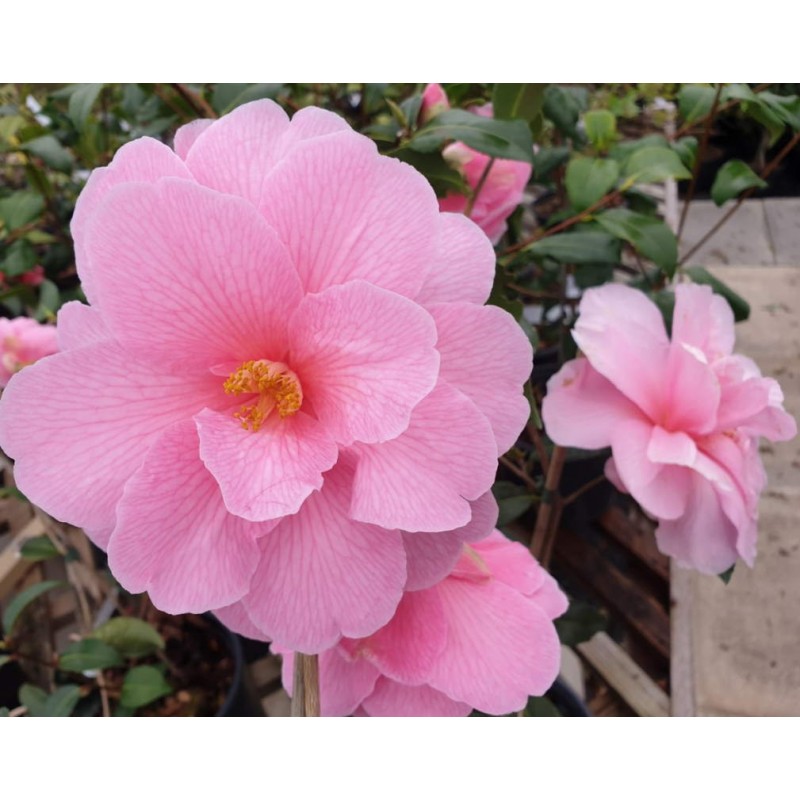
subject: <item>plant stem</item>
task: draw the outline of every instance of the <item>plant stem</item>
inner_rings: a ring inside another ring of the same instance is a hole
[[[597,476],[583,485],[571,494],[564,498],[561,502],[562,509],[575,501],[587,492],[606,481],[606,475],[602,474]]]
[[[208,102],[201,96],[183,84],[175,83],[169,85],[180,95],[203,117],[215,119],[218,115]]]
[[[712,112],[709,112],[709,114],[697,120],[686,123],[672,135],[669,138],[674,141],[700,125],[704,125],[706,121]],[[737,98],[735,98],[721,105],[716,111],[716,113],[721,113],[737,105],[743,101]],[[772,84],[768,83],[759,84],[753,91],[755,95],[767,89]]]
[[[679,261],[679,266],[684,265],[688,259],[710,239],[730,218],[737,211],[744,201],[752,195],[758,187],[751,187],[739,197],[735,205],[712,226],[710,230],[696,243],[691,248]],[[764,180],[771,175],[785,157],[800,141],[800,131],[798,131],[773,159],[763,169],[759,177]]]
[[[318,656],[295,652],[293,691],[291,716],[314,717],[320,716],[320,701]]]
[[[481,192],[488,177],[489,173],[495,162],[495,158],[491,157],[487,163],[471,196],[468,200],[464,213],[466,217],[471,217],[472,211],[480,193]]]
[[[557,445],[553,450],[545,482],[545,491],[539,509],[530,547],[531,553],[540,560],[546,553],[548,549],[548,542],[554,510],[558,500],[557,493],[565,461],[566,449]]]
[[[690,204],[693,198],[700,170],[707,148],[714,119],[717,112],[723,84],[718,84],[710,112],[706,119],[702,137],[696,157],[693,171],[691,181],[688,188],[682,211],[676,236],[679,242],[685,224]]]
[[[536,482],[520,467],[515,464],[506,456],[501,456],[499,460],[501,464],[518,477],[524,482],[528,489],[535,493],[537,490]]]

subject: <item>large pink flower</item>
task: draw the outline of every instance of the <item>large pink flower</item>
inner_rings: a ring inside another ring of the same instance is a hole
[[[123,146],[107,168],[94,171],[77,204],[72,224],[78,268],[90,306],[68,303],[58,316],[62,353],[27,369],[10,383],[0,409],[0,443],[15,460],[18,485],[31,499],[58,518],[83,527],[109,554],[110,569],[130,592],[149,591],[156,605],[171,613],[217,609],[241,629],[250,627],[292,649],[316,653],[344,636],[367,636],[391,619],[410,573],[450,568],[452,552],[487,507],[498,454],[512,445],[529,412],[521,390],[531,366],[531,347],[512,318],[496,307],[483,307],[493,281],[494,253],[483,232],[463,216],[440,213],[428,182],[405,164],[379,155],[374,144],[332,113],[310,107],[289,119],[277,104],[263,100],[243,106],[220,120],[196,122],[178,131],[174,151],[150,138]],[[418,547],[429,536],[436,546]]]
[[[57,332],[54,326],[40,323],[27,317],[19,317],[14,319],[0,318],[0,388],[5,387],[12,376],[24,367],[58,351]]]
[[[465,716],[474,708],[489,714],[502,715],[522,709],[530,695],[543,695],[556,678],[560,660],[560,645],[552,620],[566,611],[567,601],[555,582],[523,546],[495,531],[486,539],[465,547],[450,574],[429,588],[406,592],[392,620],[374,635],[360,639],[346,639],[320,656],[320,694],[322,714],[335,716],[362,713],[373,716]],[[283,680],[288,692],[292,693],[293,657],[284,651]]]
[[[734,320],[726,301],[704,286],[683,283],[677,286],[671,342],[657,308],[643,293],[621,285],[610,284],[585,292],[573,336],[586,357],[568,362],[549,382],[542,414],[548,434],[557,444],[592,449],[611,446],[613,452],[605,472],[619,487],[633,495],[647,513],[660,520],[656,535],[660,549],[683,565],[709,573],[722,573],[740,557],[752,567],[756,552],[758,497],[766,482],[758,450],[759,435],[774,441],[791,439],[796,433],[796,423],[782,408],[783,395],[776,381],[762,377],[755,363],[734,353]]]
[[[494,243],[498,242],[507,228],[506,221],[521,202],[524,190],[531,176],[532,166],[526,162],[496,158],[491,167],[470,213],[470,218],[474,220]],[[454,142],[443,149],[443,156],[464,178],[472,190],[476,189],[490,160],[490,156],[479,152],[460,142]],[[424,91],[420,118],[424,121],[449,108],[447,97],[440,84],[429,84]],[[464,213],[470,200],[466,196],[451,192],[439,201],[441,211]],[[491,103],[470,109],[480,116],[492,117]]]

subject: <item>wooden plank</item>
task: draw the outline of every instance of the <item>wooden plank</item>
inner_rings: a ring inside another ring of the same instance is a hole
[[[694,678],[694,650],[692,640],[693,621],[692,606],[692,573],[688,570],[679,568],[673,561],[672,568],[671,595],[672,599],[671,616],[671,635],[672,649],[670,669],[671,716],[689,717],[697,715],[696,708]]]
[[[589,544],[583,537],[566,530],[562,530],[556,544],[558,556],[564,563],[599,594],[607,604],[615,609],[626,623],[667,660],[670,656],[670,635],[669,618],[667,612],[653,597],[649,595],[607,557],[602,546],[596,547]]]
[[[631,658],[628,654],[605,633],[600,632],[587,642],[577,645],[578,652],[608,683],[622,698],[639,717],[664,717],[670,715],[670,699]]]
[[[612,506],[599,518],[598,523],[607,533],[639,559],[654,572],[665,581],[670,581],[670,569],[669,558],[661,553],[656,546],[653,529],[647,529],[637,525],[618,507]]]
[[[20,554],[20,549],[23,543],[29,539],[46,533],[44,527],[39,519],[34,518],[17,533],[0,554],[0,598],[2,598],[13,589],[16,582],[32,567],[34,562],[24,559]]]

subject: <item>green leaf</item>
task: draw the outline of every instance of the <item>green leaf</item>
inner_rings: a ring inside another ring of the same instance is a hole
[[[59,556],[59,553],[48,535],[44,534],[26,540],[20,548],[20,555],[24,558],[33,561],[40,561]]]
[[[33,717],[46,716],[44,712],[48,696],[46,692],[34,685],[29,683],[25,683],[20,688],[18,693],[20,704],[26,707],[28,715]]]
[[[553,122],[560,131],[573,139],[577,138],[577,124],[581,114],[586,108],[585,95],[562,86],[550,85],[545,91],[543,110],[544,115]]]
[[[64,172],[71,172],[74,161],[72,154],[53,136],[47,135],[27,141],[19,148],[39,158],[52,168]]]
[[[172,693],[173,689],[165,679],[159,670],[152,666],[145,665],[132,668],[126,675],[123,682],[120,698],[120,705],[130,709],[136,709],[149,704],[160,698]]]
[[[725,163],[717,172],[711,190],[711,196],[717,206],[721,206],[730,199],[736,197],[744,191],[754,187],[765,188],[768,184],[762,179],[744,162],[736,158]]]
[[[235,108],[248,102],[264,98],[275,99],[283,88],[283,84],[277,84],[257,83],[253,84],[241,83],[221,83],[216,86],[211,99],[211,105],[220,115],[224,115]]]
[[[11,710],[4,706],[0,708],[0,718],[6,718],[10,716],[10,711]]]
[[[786,123],[782,108],[770,99],[769,93],[764,92],[756,95],[754,101],[742,103],[742,109],[745,114],[765,127],[769,134],[769,145],[773,146],[783,132]]]
[[[612,236],[600,231],[577,231],[575,232],[566,232],[546,237],[531,244],[524,250],[538,258],[550,257],[560,262],[576,264],[587,263],[618,263],[620,252],[619,242]]]
[[[23,226],[37,218],[44,208],[44,200],[39,193],[31,190],[24,190],[16,192],[0,201],[0,218],[5,224],[7,230],[12,231]]]
[[[692,136],[685,136],[671,143],[670,146],[679,156],[682,162],[688,170],[694,169],[698,145],[698,141],[696,137]]]
[[[662,147],[646,147],[636,150],[631,154],[625,165],[624,175],[639,183],[653,183],[662,182],[668,178],[681,179],[687,179],[691,177],[691,173],[686,169],[677,153],[670,149]]]
[[[80,690],[78,686],[73,684],[68,684],[58,688],[57,690],[47,697],[44,707],[42,716],[51,717],[69,717],[72,713],[80,698]]]
[[[123,665],[124,661],[117,650],[99,639],[88,638],[69,645],[59,658],[59,668],[66,671],[77,672],[83,672],[89,670],[99,670]]]
[[[466,183],[462,175],[448,164],[439,152],[425,153],[418,152],[409,148],[401,148],[391,153],[391,155],[411,165],[426,177],[436,193],[438,197],[443,197],[449,192],[465,195],[469,194],[470,188]]]
[[[583,289],[601,285],[613,280],[614,270],[613,264],[605,263],[594,264],[588,263],[576,266],[574,277],[577,285]]]
[[[740,322],[748,319],[750,314],[750,306],[747,301],[702,266],[684,267],[683,272],[691,278],[693,282],[710,286],[714,292],[725,298],[732,310],[736,321]]]
[[[512,315],[518,322],[522,317],[524,306],[520,301],[515,299],[513,300],[508,296],[507,291],[508,275],[504,267],[497,263],[495,273],[495,277],[490,295],[487,301],[488,304],[494,305],[503,309]]]
[[[541,115],[544,102],[545,90],[549,84],[519,83],[499,83],[494,85],[492,99],[494,118],[499,119],[521,119],[527,122],[531,127]]]
[[[558,717],[562,716],[554,704],[546,697],[530,697],[522,713],[523,717]]]
[[[554,621],[559,638],[562,644],[573,647],[590,639],[597,633],[606,629],[607,625],[607,618],[596,607],[588,603],[580,601],[571,601],[566,613]]]
[[[616,161],[608,159],[590,158],[579,156],[570,160],[566,170],[565,183],[569,199],[576,210],[580,211],[589,207],[598,201],[615,186],[620,173],[619,165]]]
[[[31,244],[23,239],[18,239],[9,246],[6,252],[5,257],[0,264],[0,272],[12,277],[21,275],[31,270],[36,264],[36,254]]]
[[[602,152],[606,151],[610,145],[614,142],[617,136],[616,119],[612,113],[606,110],[595,110],[587,112],[584,116],[584,124],[586,135],[593,147]]]
[[[677,265],[678,255],[677,240],[674,233],[663,220],[641,214],[622,208],[606,211],[596,216],[597,223],[610,233],[630,243],[639,254],[652,261],[670,277],[674,274]]]
[[[543,147],[533,156],[533,175],[537,183],[541,183],[545,181],[553,170],[565,163],[569,160],[571,153],[570,148],[565,146],[558,146],[556,147]]]
[[[39,302],[34,315],[37,320],[44,321],[55,318],[55,313],[60,306],[60,294],[57,286],[50,280],[44,279],[39,287]]]
[[[649,147],[662,147],[667,148],[669,144],[666,138],[660,134],[651,134],[640,138],[627,141],[619,142],[611,148],[608,155],[621,163],[626,162],[635,151]]]
[[[53,588],[66,586],[62,581],[52,580],[47,580],[27,587],[13,597],[11,601],[6,606],[2,616],[2,624],[7,636],[11,636],[14,626],[20,615],[29,604]]]
[[[407,145],[413,149],[423,152],[432,152],[439,149],[450,140],[460,141],[478,151],[493,157],[523,161],[532,163],[533,147],[530,129],[522,120],[498,120],[479,116],[463,110],[451,110],[440,113],[414,135]]]
[[[535,499],[525,488],[509,481],[496,481],[491,490],[499,506],[498,526],[504,526],[521,516],[531,507]]]
[[[735,568],[735,564],[729,568],[729,569],[718,575],[718,576],[722,581],[727,586],[730,582],[734,573]]]
[[[68,115],[74,126],[79,132],[83,131],[88,117],[94,104],[103,88],[103,84],[87,83],[89,84],[79,84],[72,93],[69,98],[68,107]]]
[[[678,106],[681,115],[686,122],[690,123],[702,118],[710,113],[716,92],[714,87],[698,85],[684,85],[678,93]]]
[[[116,617],[111,619],[92,632],[91,637],[107,644],[114,648],[126,658],[140,658],[151,654],[156,651],[164,648],[164,641],[154,627],[142,620],[132,617]]]

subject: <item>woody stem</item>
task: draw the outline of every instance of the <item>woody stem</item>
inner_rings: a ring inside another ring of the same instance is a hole
[[[320,716],[320,701],[318,656],[295,652],[294,675],[291,715],[308,717],[313,716]]]

